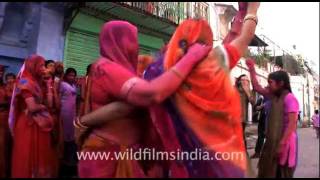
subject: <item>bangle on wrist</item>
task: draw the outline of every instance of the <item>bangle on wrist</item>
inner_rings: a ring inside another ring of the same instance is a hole
[[[251,20],[255,22],[257,26],[258,22],[258,19],[256,15],[251,14],[247,14],[244,19],[244,22],[248,20]]]
[[[83,125],[83,123],[82,123],[80,118],[78,116],[75,122],[76,122],[76,126],[77,124],[80,128],[87,129],[90,127]]]

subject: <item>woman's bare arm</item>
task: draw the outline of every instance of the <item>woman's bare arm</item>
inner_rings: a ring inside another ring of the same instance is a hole
[[[199,44],[195,44],[189,48],[187,54],[183,56],[181,60],[171,69],[160,76],[149,82],[142,79],[138,79],[137,83],[131,86],[126,87],[126,82],[123,87],[127,89],[122,91],[125,99],[130,103],[140,106],[148,106],[154,104],[158,104],[164,101],[168,97],[176,91],[195,65],[201,60],[205,58],[211,49],[211,47],[204,46]]]
[[[127,117],[135,109],[134,106],[124,102],[116,101],[118,102],[113,102],[102,107],[92,112],[81,117],[80,120],[83,125],[90,127],[100,125],[112,120],[116,120],[118,119]]]
[[[252,40],[254,36],[256,27],[257,24],[252,20],[247,20],[243,22],[243,25],[239,36],[232,40],[230,44],[234,46],[238,51],[241,58],[244,55],[247,50],[248,46]],[[257,15],[257,11],[259,7],[260,3],[258,2],[250,2],[248,3],[247,14],[248,14],[256,16]]]
[[[253,88],[253,90],[257,92],[265,97],[271,98],[270,97],[272,96],[270,90],[267,88],[263,88],[259,83],[256,76],[257,76],[256,73],[254,65],[255,64],[253,59],[247,59],[246,62],[246,64],[249,69],[250,76]]]

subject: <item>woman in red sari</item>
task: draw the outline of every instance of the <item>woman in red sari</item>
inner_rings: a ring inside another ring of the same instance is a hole
[[[9,168],[9,166],[8,168],[10,157],[9,159],[10,139],[10,134],[8,124],[8,117],[10,100],[8,92],[8,86],[3,82],[3,78],[5,71],[5,66],[1,65],[0,66],[0,178],[10,177],[9,176],[8,172]]]
[[[43,57],[36,55],[32,55],[26,59],[24,64],[19,74],[17,85],[14,91],[9,120],[11,130],[13,134],[13,138],[14,142],[13,146],[12,169],[12,177],[17,178],[57,177],[57,171],[56,151],[52,142],[52,135],[51,133],[54,126],[54,121],[49,112],[48,108],[45,104],[46,95],[44,95],[42,84],[42,77],[45,70],[44,65],[45,61]]]
[[[211,48],[198,44],[193,44],[186,55],[182,57],[179,63],[170,70],[154,80],[149,82],[142,79],[137,76],[138,47],[137,28],[129,23],[124,21],[113,21],[105,23],[100,34],[100,49],[101,57],[92,66],[90,77],[91,85],[90,89],[91,95],[91,112],[115,101],[124,101],[142,107],[146,107],[159,104],[172,94],[179,86],[195,65],[204,57],[205,57]],[[111,157],[113,152],[117,152],[124,151],[128,148],[146,147],[151,148],[176,150],[180,148],[176,138],[173,132],[171,142],[164,145],[162,141],[154,141],[159,139],[159,135],[154,130],[149,119],[145,117],[146,109],[142,109],[136,110],[136,114],[126,118],[123,118],[108,122],[101,126],[93,128],[81,146],[82,152],[111,152]],[[164,166],[152,166],[160,171],[158,175],[150,175],[151,167],[142,167],[147,163],[141,163],[135,160],[126,160],[122,161],[110,160],[86,160],[80,159],[79,164],[79,177],[165,177],[164,173],[165,169],[159,168]],[[186,170],[184,166],[173,161],[168,164],[171,173],[170,177],[187,177]],[[156,111],[150,116],[156,116],[162,111]],[[168,136],[164,131],[160,136],[164,137]]]

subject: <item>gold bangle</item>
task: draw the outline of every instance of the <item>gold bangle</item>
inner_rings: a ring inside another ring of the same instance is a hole
[[[81,128],[86,129],[90,128],[82,124],[79,117],[77,117],[77,118],[74,122],[74,126],[81,129]]]
[[[180,72],[174,67],[173,66],[170,70],[177,76],[182,79],[184,79]]]
[[[88,126],[84,125],[81,121],[80,116],[79,118],[78,116],[77,121],[80,126],[81,127],[86,129],[90,128]]]
[[[258,22],[258,19],[256,15],[251,14],[247,14],[244,19],[244,23],[246,20],[251,20],[255,22],[257,26]]]
[[[80,129],[81,127],[76,123],[77,121],[77,119],[73,121],[73,123],[74,127]]]

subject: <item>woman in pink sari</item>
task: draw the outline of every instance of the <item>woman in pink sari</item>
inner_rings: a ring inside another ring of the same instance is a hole
[[[205,57],[211,48],[196,44],[191,47],[188,52],[173,68],[157,78],[149,82],[142,79],[137,76],[138,47],[137,28],[129,23],[124,21],[112,21],[103,25],[100,35],[100,50],[101,56],[92,66],[91,73],[89,76],[91,83],[90,111],[94,111],[107,104],[117,101],[124,101],[142,108],[137,109],[134,114],[127,117],[108,122],[101,126],[92,129],[81,145],[82,152],[111,152],[111,157],[113,152],[122,152],[131,147],[134,151],[142,147],[154,148],[158,150],[178,150],[180,147],[174,132],[170,130],[170,124],[168,124],[167,130],[163,132],[157,131],[148,115],[146,107],[153,106],[153,110],[150,115],[153,120],[159,116],[163,110],[156,107],[176,90],[195,65],[204,57]],[[166,176],[175,177],[187,177],[187,173],[184,166],[175,161],[164,162],[126,160],[86,160],[80,159],[79,164],[79,177],[162,177]],[[81,125],[81,121],[77,121],[76,124]],[[167,138],[171,138],[169,143]],[[160,117],[165,120],[166,117]]]

